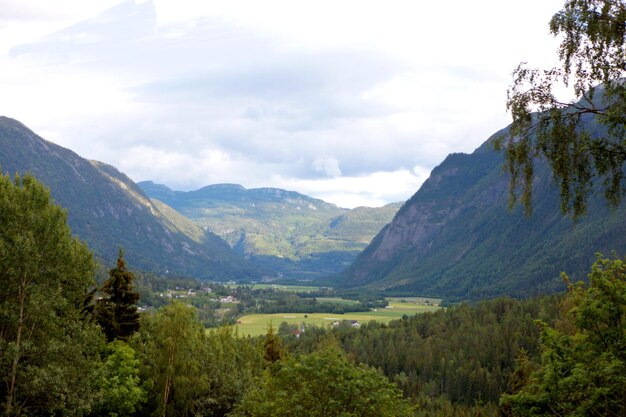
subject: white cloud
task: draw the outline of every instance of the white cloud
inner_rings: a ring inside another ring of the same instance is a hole
[[[363,176],[359,176],[305,180],[293,178],[284,178],[280,176],[275,176],[272,181],[281,188],[292,189],[334,203],[341,207],[352,208],[359,206],[377,207],[392,202],[404,201],[410,197],[428,177],[430,170],[416,165],[412,170],[400,170],[389,172],[373,172]]]
[[[339,162],[336,158],[332,157],[324,157],[315,159],[313,163],[313,167],[315,171],[324,174],[329,177],[334,178],[341,176],[341,170],[339,166]]]
[[[289,188],[347,206],[362,204],[378,205],[407,198],[415,192],[430,169],[452,152],[470,152],[508,121],[503,104],[512,69],[523,59],[544,67],[555,58],[555,43],[547,33],[547,22],[563,0],[421,2],[398,0],[386,2],[363,0],[296,2],[286,0],[209,2],[190,0],[120,1],[110,0],[63,0],[49,4],[33,0],[0,1],[0,114],[17,118],[38,133],[89,158],[111,163],[137,180],[152,179],[183,190],[219,182],[235,182],[248,187],[271,186]]]

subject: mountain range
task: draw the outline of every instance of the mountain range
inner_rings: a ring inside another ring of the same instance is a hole
[[[597,252],[622,254],[626,252],[626,205],[609,208],[598,190],[589,199],[588,214],[576,221],[561,213],[558,190],[545,163],[537,162],[533,184],[534,205],[532,216],[525,216],[521,208],[507,209],[508,177],[502,173],[503,154],[493,150],[493,140],[507,131],[498,132],[471,154],[452,154],[436,167],[423,185],[398,211],[399,204],[378,208],[344,209],[299,193],[271,188],[249,189],[233,184],[213,185],[185,193],[151,182],[136,183],[110,165],[84,159],[71,151],[43,139],[15,120],[0,116],[0,170],[10,174],[30,172],[49,187],[54,200],[67,209],[70,227],[104,263],[112,264],[120,246],[132,268],[212,280],[251,280],[281,276],[309,279],[331,274],[333,284],[348,291],[364,288],[392,295],[419,295],[456,300],[471,300],[502,295],[523,296],[554,292],[565,287],[559,273],[564,271],[574,280],[584,279]]]
[[[119,247],[124,248],[127,260],[133,268],[165,274],[169,273],[219,281],[234,280],[258,280],[265,277],[286,277],[302,279],[319,278],[345,269],[383,226],[392,219],[401,204],[393,204],[380,208],[362,207],[350,210],[294,192],[274,188],[246,189],[239,185],[229,184],[211,185],[192,192],[173,191],[165,186],[147,182],[137,184],[114,167],[101,162],[85,160],[75,153],[40,137],[18,121],[0,116],[0,171],[11,174],[29,172],[49,187],[54,200],[68,210],[68,220],[73,233],[83,239],[104,263],[111,264],[115,259]]]
[[[68,221],[73,233],[88,243],[91,250],[106,264],[112,264],[117,256],[118,248],[123,247],[129,267],[166,274],[186,275],[204,279],[226,280],[239,279],[257,279],[264,273],[263,268],[253,265],[233,252],[227,244],[217,236],[204,230],[163,204],[153,203],[132,180],[112,166],[100,162],[86,160],[69,150],[41,138],[21,123],[6,117],[0,117],[0,170],[11,175],[29,173],[48,186],[55,202],[68,210]]]
[[[360,207],[350,210],[296,192],[273,188],[248,189],[236,184],[216,184],[192,191],[174,191],[164,185],[148,181],[138,183],[144,193],[156,202],[161,201],[187,217],[197,225],[220,236],[238,253],[287,277],[300,279],[317,278],[340,271],[350,265],[359,252],[364,249],[383,226],[389,223],[401,205],[397,203],[378,208]]]
[[[507,132],[503,130],[497,133],[471,154],[451,154],[436,168],[422,186],[401,208],[391,223],[384,227],[371,243],[337,279],[338,285],[348,288],[363,287],[398,295],[418,294],[455,300],[488,298],[501,295],[526,296],[557,291],[565,287],[560,272],[566,272],[572,280],[584,279],[598,251],[610,257],[613,251],[620,254],[626,253],[626,205],[609,209],[599,189],[591,196],[587,214],[576,221],[560,212],[559,192],[546,163],[537,162],[533,182],[533,214],[525,217],[521,206],[508,210],[508,176],[503,173],[503,153],[494,151],[493,140]]]

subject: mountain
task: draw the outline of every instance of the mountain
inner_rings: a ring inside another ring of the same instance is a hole
[[[536,165],[533,187],[533,214],[528,218],[519,206],[510,211],[507,207],[509,177],[502,170],[503,154],[493,150],[492,140],[506,131],[500,131],[471,154],[451,154],[432,172],[429,178],[398,212],[392,222],[382,229],[372,242],[339,277],[340,286],[349,288],[365,286],[392,294],[414,294],[458,300],[485,298],[502,295],[523,296],[552,292],[565,288],[559,272],[565,271],[572,279],[584,279],[597,251],[609,256],[613,250],[622,255],[626,250],[626,206],[609,209],[599,191],[589,201],[588,214],[577,222],[560,212],[560,203],[558,190],[545,163]]]
[[[360,251],[366,247],[378,231],[392,219],[401,204],[392,204],[379,208],[360,207],[350,210],[295,192],[274,188],[247,189],[237,184],[215,184],[193,191],[174,191],[166,186],[147,181],[137,183],[150,198],[162,201],[193,221],[197,225],[211,231],[224,239],[239,253],[261,264],[279,271],[286,277],[301,278],[318,278],[325,275],[338,272],[348,266]]]
[[[257,278],[259,272],[241,257],[235,254],[225,242],[215,235],[207,232],[162,203],[150,200],[132,180],[112,166],[99,162],[86,160],[69,150],[42,139],[18,121],[5,117],[0,117],[0,168],[2,172],[11,174],[29,172],[49,187],[54,201],[68,210],[68,220],[73,233],[86,242],[99,258],[111,264],[115,261],[119,247],[124,248],[128,264],[133,268],[162,273],[191,276],[206,279],[224,280]]]

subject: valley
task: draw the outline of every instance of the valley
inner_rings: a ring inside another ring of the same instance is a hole
[[[8,0],[0,15],[0,104],[23,121],[0,115],[0,415],[7,417],[61,416],[82,417],[625,417],[626,411],[626,0],[566,0],[541,32],[534,27],[552,2],[352,3],[218,3],[155,1],[56,3]],[[507,88],[511,57],[544,57],[545,32],[555,36],[559,65],[542,69],[519,63]],[[505,91],[510,122],[500,118],[492,105]]]
[[[163,202],[185,216],[198,226],[219,236],[227,242],[235,252],[278,273],[281,277],[304,280],[318,279],[341,271],[351,264],[358,253],[364,249],[379,230],[391,221],[402,203],[392,203],[379,208],[361,207],[350,210],[295,192],[272,188],[246,189],[238,184],[217,184],[204,187],[198,190],[185,192],[171,190],[166,186],[148,181],[137,184],[153,202]]]

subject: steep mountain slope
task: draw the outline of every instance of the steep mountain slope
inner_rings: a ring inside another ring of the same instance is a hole
[[[165,186],[148,181],[138,184],[148,196],[164,202],[192,220],[198,225],[211,231],[223,238],[239,253],[280,271],[283,275],[296,278],[312,278],[339,271],[347,266],[362,249],[366,247],[378,231],[393,218],[400,204],[392,204],[379,208],[359,208],[348,210],[295,192],[272,188],[246,189],[240,185],[230,184],[211,185],[198,190],[186,192],[174,191]]]
[[[602,198],[597,196],[591,199],[587,216],[574,223],[571,218],[560,213],[558,192],[546,165],[537,165],[534,183],[534,211],[531,217],[525,217],[519,206],[510,212],[507,208],[508,177],[502,173],[502,155],[494,151],[490,140],[471,154],[452,154],[433,170],[430,177],[355,261],[339,278],[343,287],[365,286],[399,294],[418,294],[456,299],[475,299],[506,294],[520,296],[555,291],[564,287],[559,273],[564,270],[574,279],[584,279],[597,251],[609,254],[614,250],[620,253],[626,252],[626,209],[625,205],[613,210],[607,208]]]
[[[257,277],[257,272],[245,260],[233,253],[226,243],[213,234],[207,233],[162,204],[153,202],[126,176],[113,167],[99,162],[86,160],[69,150],[42,139],[18,121],[0,116],[0,170],[10,174],[29,172],[49,187],[54,200],[68,210],[68,220],[73,232],[88,243],[90,248],[103,260],[113,262],[119,247],[123,247],[129,264],[134,268],[173,274],[220,280]]]

